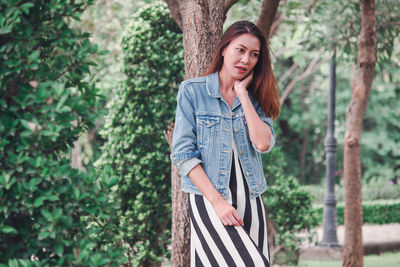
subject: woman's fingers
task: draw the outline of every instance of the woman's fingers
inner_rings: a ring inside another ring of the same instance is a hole
[[[236,226],[242,226],[244,225],[242,220],[236,210],[232,206],[232,208],[227,215],[226,213],[225,221],[228,223],[223,225]]]
[[[242,219],[239,215],[235,209],[235,212],[233,214],[238,224],[238,225],[243,226],[244,226],[244,223]]]
[[[234,207],[230,204],[224,200],[223,201],[219,201],[214,207],[214,208],[222,223],[226,226],[237,226],[244,225],[242,220]]]

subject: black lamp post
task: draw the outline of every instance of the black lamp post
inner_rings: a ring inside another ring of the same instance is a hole
[[[336,54],[333,47],[333,55],[330,64],[330,70],[329,74],[330,80],[330,86],[328,102],[328,121],[327,136],[325,140],[326,166],[326,188],[323,215],[323,235],[322,246],[333,247],[341,247],[338,243],[336,230],[337,222],[337,217],[336,200],[334,191],[335,181],[335,172],[336,160],[337,142],[334,133],[335,107],[336,68],[335,58]]]

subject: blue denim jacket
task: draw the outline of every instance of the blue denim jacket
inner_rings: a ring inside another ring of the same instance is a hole
[[[259,103],[251,97],[250,98],[260,118],[270,126],[272,132],[269,149],[264,152],[259,151],[250,141],[248,128],[243,111],[238,98],[235,99],[231,109],[220,93],[218,72],[203,77],[186,80],[181,83],[177,97],[177,106],[173,139],[173,150],[171,156],[171,160],[179,169],[182,179],[182,190],[189,193],[202,194],[187,175],[196,165],[200,163],[217,191],[225,198],[227,198],[232,160],[232,140],[234,139],[238,152],[238,156],[242,166],[244,175],[250,190],[250,196],[254,198],[262,194],[266,189],[266,183],[263,171],[260,153],[268,153],[275,144],[275,133],[272,126],[272,120],[266,117]]]

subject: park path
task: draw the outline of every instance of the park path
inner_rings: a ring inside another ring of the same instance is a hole
[[[400,251],[400,226],[399,222],[394,224],[374,225],[364,224],[362,229],[363,237],[364,253],[365,255],[372,254],[378,254],[389,251]],[[318,247],[308,244],[303,244],[300,250],[300,260],[341,260],[341,249],[329,249]],[[338,243],[343,247],[345,232],[344,225],[339,225],[337,228]],[[321,242],[323,235],[323,229],[321,226],[316,228],[318,239]]]
[[[400,241],[400,223],[395,224],[373,225],[368,224],[364,224],[362,229],[363,237],[363,243],[382,242],[382,243]],[[343,245],[344,241],[344,225],[339,225],[337,228],[337,235],[339,244]],[[323,227],[317,227],[318,240],[322,240],[323,232]]]

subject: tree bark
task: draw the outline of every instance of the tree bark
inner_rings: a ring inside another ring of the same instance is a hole
[[[271,30],[274,29],[275,32],[276,30],[276,24],[273,28],[272,26],[276,15],[280,0],[263,0],[263,1],[260,13],[256,24],[261,29],[268,44],[268,41],[271,34]],[[279,18],[278,21],[280,21]]]
[[[180,13],[178,2],[175,0],[165,0],[172,16],[172,17],[182,31],[182,20],[181,11]]]
[[[226,14],[233,5],[235,4],[240,0],[225,0],[224,3],[224,13]]]
[[[299,160],[299,180],[304,183],[305,181],[304,172],[306,160],[308,142],[309,138],[309,133],[311,125],[311,121],[307,120],[303,138],[302,143],[302,145]],[[300,100],[302,112],[304,115],[308,110],[308,108],[305,102],[305,99],[309,93],[309,88],[302,86],[302,90],[300,98]]]
[[[363,266],[362,218],[361,181],[360,146],[362,128],[362,122],[367,106],[373,80],[376,57],[376,37],[375,14],[375,5],[374,0],[361,0],[361,30],[358,47],[358,73],[356,81],[352,87],[352,97],[346,112],[346,128],[344,144],[344,168],[345,190],[345,237],[343,251],[343,266],[356,267]]]
[[[222,29],[225,15],[224,1],[218,1],[206,0],[202,1],[188,0],[166,0],[173,17],[178,23],[177,18],[181,18],[181,27],[183,34],[183,38],[185,69],[185,79],[197,77],[204,73],[210,62],[212,54],[222,33]],[[183,267],[190,266],[190,224],[188,210],[188,203],[187,194],[181,191],[181,181],[178,169],[172,163],[172,229],[171,264],[175,267]],[[172,140],[172,129],[166,132],[166,137],[170,144]],[[175,13],[179,10],[179,14]]]
[[[197,77],[204,73],[210,62],[212,54],[222,33],[222,29],[224,16],[224,1],[213,1],[209,0],[205,1],[185,1],[179,1],[182,18],[183,32],[183,43],[185,54],[185,79]]]

